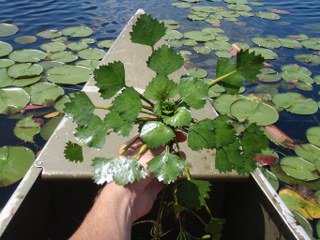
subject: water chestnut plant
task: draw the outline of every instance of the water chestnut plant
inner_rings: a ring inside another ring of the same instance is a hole
[[[103,156],[95,157],[92,161],[94,181],[99,184],[114,182],[120,185],[126,185],[146,177],[148,171],[168,186],[164,193],[171,195],[171,202],[167,205],[162,197],[159,213],[163,213],[165,208],[170,208],[179,224],[177,239],[196,239],[185,226],[185,216],[189,214],[196,215],[195,210],[206,209],[209,217],[205,220],[197,215],[197,219],[204,225],[203,232],[203,239],[219,239],[224,221],[214,217],[206,202],[209,197],[211,183],[209,181],[194,179],[190,172],[189,166],[183,156],[175,132],[182,132],[186,134],[188,147],[195,151],[206,149],[216,151],[215,163],[216,168],[222,172],[236,171],[240,174],[248,174],[256,168],[255,156],[268,146],[269,142],[260,127],[253,123],[247,123],[242,131],[236,131],[235,126],[238,120],[226,115],[221,115],[213,119],[195,119],[192,115],[192,109],[202,109],[209,101],[209,89],[218,83],[225,88],[228,93],[237,94],[245,81],[255,81],[263,64],[264,59],[253,52],[241,51],[237,54],[236,61],[224,59],[218,60],[216,67],[216,79],[206,82],[201,79],[186,75],[181,77],[179,81],[175,82],[169,78],[171,74],[183,67],[184,61],[181,55],[165,44],[158,46],[159,41],[166,33],[166,26],[149,15],[144,14],[139,17],[130,34],[132,43],[147,45],[152,51],[146,65],[157,74],[151,79],[143,93],[126,84],[124,64],[119,60],[100,67],[94,71],[94,76],[101,98],[112,101],[111,106],[96,106],[84,92],[75,93],[71,95],[71,101],[65,104],[65,112],[77,125],[75,136],[78,142],[68,142],[65,148],[65,156],[69,161],[79,162],[83,161],[82,147],[86,146],[96,148],[102,148],[111,131],[125,137],[130,135],[135,124],[139,128],[139,137],[144,143],[139,152],[134,157],[128,157],[123,154],[130,148],[130,144],[112,158],[107,158]],[[146,170],[140,165],[138,158],[149,149],[155,149],[164,146],[164,151],[149,162]],[[161,227],[159,216],[153,223],[152,239],[159,239],[167,233]],[[94,113],[96,109],[105,110],[105,115],[103,119]],[[136,138],[131,144],[135,144]]]

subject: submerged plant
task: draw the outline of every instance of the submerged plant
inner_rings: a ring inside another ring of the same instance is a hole
[[[144,143],[137,155],[132,157],[123,156],[127,149],[122,150],[113,158],[97,157],[93,159],[93,178],[96,183],[101,184],[113,181],[120,185],[125,185],[139,180],[147,175],[146,171],[137,160],[145,151],[164,146],[164,152],[154,158],[148,163],[147,168],[158,180],[167,184],[173,201],[169,204],[162,204],[160,210],[165,207],[170,207],[174,211],[180,227],[178,239],[193,239],[191,235],[184,226],[185,212],[195,216],[194,210],[206,209],[209,215],[209,220],[199,219],[204,225],[205,238],[216,239],[220,236],[223,223],[222,219],[214,218],[206,204],[209,194],[211,185],[209,181],[193,179],[189,167],[183,157],[176,136],[177,131],[184,132],[187,136],[188,147],[195,151],[206,149],[216,150],[216,158],[210,161],[215,161],[217,169],[222,172],[236,171],[240,174],[248,174],[256,168],[255,156],[268,146],[268,140],[259,126],[248,121],[245,128],[236,131],[235,126],[238,120],[225,115],[221,115],[213,119],[195,119],[192,115],[191,109],[201,109],[208,103],[209,95],[209,89],[218,83],[225,88],[228,93],[237,94],[244,81],[255,81],[264,60],[260,55],[256,56],[253,52],[241,51],[237,54],[236,62],[224,59],[218,60],[216,68],[216,79],[206,82],[193,76],[182,76],[178,83],[170,79],[170,74],[180,69],[184,63],[183,58],[167,45],[155,46],[166,33],[166,27],[149,15],[144,14],[139,17],[130,34],[132,42],[149,46],[152,51],[146,65],[157,74],[149,83],[143,93],[138,92],[133,86],[127,86],[125,78],[125,65],[119,61],[110,63],[94,71],[96,84],[103,99],[112,99],[112,106],[95,106],[85,92],[71,94],[71,102],[66,103],[64,111],[77,125],[75,136],[79,143],[68,142],[65,149],[65,155],[68,160],[78,162],[83,161],[82,147],[85,145],[89,147],[99,148],[103,146],[108,135],[113,132],[123,136],[129,136],[135,124],[139,127],[140,137]],[[107,111],[103,120],[93,112],[98,108]],[[157,233],[156,240],[164,233],[159,228],[159,224],[155,222],[154,227],[158,229],[152,232]],[[183,175],[185,179],[177,182],[177,178]]]

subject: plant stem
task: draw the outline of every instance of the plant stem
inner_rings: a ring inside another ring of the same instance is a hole
[[[135,156],[137,159],[142,155],[149,149],[147,145],[146,144],[142,145],[142,146],[139,151]]]
[[[142,107],[147,110],[152,111],[153,111],[153,108],[148,106],[143,105]]]
[[[139,94],[141,99],[148,103],[153,109],[154,104],[148,99],[144,97],[140,92]]]
[[[137,118],[136,121],[139,121],[137,122],[142,121],[142,122],[149,121],[157,121],[161,120],[158,118],[154,118],[144,117],[139,117],[141,118]]]
[[[220,81],[221,81],[228,77],[237,72],[237,70],[233,70],[233,71],[220,77],[213,80],[208,83],[209,88],[211,87]]]
[[[108,110],[110,111],[112,108],[112,106],[94,106],[96,110],[97,109]]]
[[[127,151],[128,151],[128,150],[139,138],[139,136],[137,136],[129,143],[127,143],[129,144],[118,152],[117,157],[121,156],[122,155]]]

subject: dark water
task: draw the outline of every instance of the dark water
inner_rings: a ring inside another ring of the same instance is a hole
[[[42,0],[0,0],[0,23],[12,23],[19,26],[20,30],[18,34],[0,39],[2,41],[10,42],[15,49],[26,48],[37,48],[43,43],[41,39],[32,44],[24,45],[15,44],[13,40],[16,36],[33,35],[42,30],[53,29],[61,30],[62,28],[82,24],[92,28],[96,31],[92,37],[97,40],[108,39],[115,39],[128,21],[140,7],[158,19],[172,19],[178,21],[181,25],[180,32],[211,26],[207,23],[187,20],[188,9],[179,9],[170,5],[175,0],[123,0],[119,1],[113,0]],[[265,11],[269,8],[274,8],[290,12],[288,15],[281,14],[281,20],[273,21],[252,17],[240,17],[239,20],[244,23],[246,27],[240,27],[231,22],[223,21],[221,27],[230,39],[230,43],[239,41],[254,45],[250,40],[252,37],[272,35],[283,37],[290,35],[306,34],[310,37],[320,37],[320,29],[310,30],[306,25],[316,23],[320,24],[320,0],[309,0],[305,1],[295,0],[277,1],[258,1],[265,5],[253,7],[252,12]],[[319,125],[318,114],[305,117],[282,113],[280,121],[278,125],[293,138],[305,141],[305,131],[308,127]],[[308,68],[313,72],[313,76],[320,74],[320,66],[310,66],[299,63],[294,60],[294,55],[301,53],[312,53],[312,51],[303,48],[296,50],[282,48],[273,50],[280,56],[277,60],[271,61],[274,69],[279,70],[282,65],[292,63],[297,63]],[[22,142],[13,136],[14,121],[0,117],[0,147],[6,145],[22,145]],[[214,66],[217,59],[213,54],[207,56],[194,54],[190,59],[196,66],[204,68],[209,72],[209,76],[214,76]],[[4,194],[0,192],[0,208],[4,205],[8,198],[16,185],[9,188]],[[315,86],[314,91],[304,94],[319,101],[319,87]],[[204,0],[198,5],[225,5],[224,1],[215,3]],[[40,141],[39,146],[45,143]]]

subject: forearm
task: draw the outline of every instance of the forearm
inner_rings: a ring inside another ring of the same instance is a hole
[[[132,194],[128,188],[111,183],[104,187],[97,199],[94,205],[77,231],[71,238],[73,240],[87,239],[104,240],[129,240],[131,236],[132,215],[131,212],[133,201]]]

